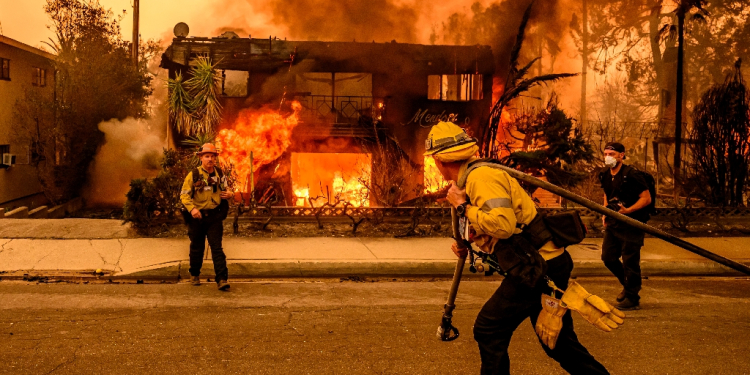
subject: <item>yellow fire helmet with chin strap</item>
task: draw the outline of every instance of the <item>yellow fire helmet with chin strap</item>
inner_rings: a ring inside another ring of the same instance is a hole
[[[455,124],[450,122],[439,122],[437,125],[433,126],[425,142],[425,151],[424,156],[433,156],[437,159],[446,162],[462,160],[468,159],[478,151],[477,140],[471,137],[461,128]]]

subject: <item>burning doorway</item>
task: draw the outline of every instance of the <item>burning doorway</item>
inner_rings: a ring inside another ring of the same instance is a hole
[[[296,206],[310,206],[312,201],[317,207],[325,202],[332,202],[341,201],[342,204],[347,202],[356,207],[370,207],[370,201],[367,185],[371,174],[372,164],[371,154],[361,153],[291,153],[291,176]]]

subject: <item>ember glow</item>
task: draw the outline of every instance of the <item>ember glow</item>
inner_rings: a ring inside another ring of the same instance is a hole
[[[298,102],[292,102],[293,113],[285,116],[270,107],[264,107],[260,109],[245,109],[240,112],[236,121],[232,128],[220,130],[216,139],[217,146],[221,151],[221,157],[234,165],[238,176],[242,182],[243,188],[251,170],[250,161],[250,152],[253,151],[253,171],[257,171],[261,166],[269,164],[279,158],[290,145],[292,132],[299,122],[298,116],[303,106]]]
[[[430,156],[424,158],[424,194],[434,193],[449,185],[449,182],[445,180],[442,175],[437,168],[434,158]]]
[[[366,207],[370,205],[369,194],[366,184],[369,179],[371,168],[371,155],[362,153],[292,153],[291,172],[293,188],[296,199],[295,206],[310,206],[309,197],[313,197],[314,206],[319,206],[330,200],[331,204],[338,201],[351,203],[354,207]]]

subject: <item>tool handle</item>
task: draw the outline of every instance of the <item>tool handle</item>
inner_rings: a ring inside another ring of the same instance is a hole
[[[438,329],[438,337],[444,341],[452,341],[459,337],[458,331],[451,323],[456,298],[462,275],[466,259],[466,256],[462,256],[457,261],[452,282],[447,301],[444,307],[444,312],[441,324]],[[458,222],[458,217],[455,208],[451,208],[451,213],[453,228],[453,232],[454,238],[459,245],[459,247],[466,245],[461,237]]]

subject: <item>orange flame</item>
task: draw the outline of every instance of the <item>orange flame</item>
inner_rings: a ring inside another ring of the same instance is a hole
[[[449,182],[445,180],[440,172],[437,168],[434,158],[431,156],[426,156],[424,159],[424,194],[434,193],[440,190],[449,185]]]
[[[276,110],[266,106],[258,110],[250,109],[245,109],[240,112],[232,128],[220,130],[216,138],[216,142],[221,151],[221,157],[233,164],[240,180],[244,183],[251,171],[249,153],[253,152],[252,170],[256,171],[262,166],[270,163],[279,158],[290,145],[292,132],[299,122],[298,116],[303,106],[295,100],[292,104],[293,113],[285,117]]]
[[[312,197],[315,206],[319,206],[328,201],[329,197],[331,203],[338,201],[340,207],[345,201],[356,207],[369,207],[369,191],[367,187],[370,175],[371,159],[370,154],[350,153],[291,153],[291,173],[293,189],[296,199],[295,206],[311,206],[308,198]]]
[[[492,105],[493,105],[499,100],[502,95],[504,91],[504,87],[505,83],[500,77],[495,76],[494,78],[493,76],[492,98]]]

